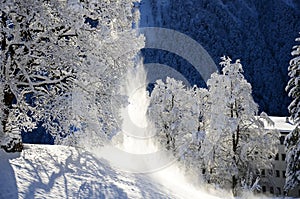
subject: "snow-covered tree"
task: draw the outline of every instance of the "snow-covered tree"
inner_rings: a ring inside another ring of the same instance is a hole
[[[119,0],[117,1],[105,1],[100,3],[99,1],[84,1],[72,3],[71,7],[68,11],[68,16],[79,19],[85,19],[82,23],[78,25],[77,31],[79,36],[77,41],[81,51],[84,56],[79,68],[77,70],[79,74],[74,82],[75,87],[72,92],[72,113],[68,115],[69,119],[73,123],[65,125],[74,127],[71,131],[75,128],[77,133],[71,132],[67,133],[67,139],[62,140],[63,143],[90,146],[96,146],[106,139],[112,136],[112,133],[117,131],[118,126],[115,120],[117,116],[116,112],[120,108],[120,104],[114,102],[123,100],[119,93],[119,89],[120,82],[127,69],[134,66],[135,57],[140,49],[144,46],[144,37],[138,36],[136,31],[131,29],[135,13],[132,13],[133,0]],[[94,141],[99,139],[99,143]],[[63,131],[67,132],[68,128]],[[90,23],[98,23],[98,25]]]
[[[74,46],[68,44],[74,35],[68,34],[64,22],[54,15],[52,8],[42,1],[1,1],[1,68],[0,79],[2,87],[4,106],[1,110],[3,113],[1,135],[1,147],[8,151],[18,151],[22,150],[20,135],[20,130],[30,131],[35,127],[38,118],[43,114],[38,111],[40,107],[44,106],[51,99],[64,93],[72,87],[69,83],[74,78],[73,71],[72,55],[70,51]],[[65,37],[69,37],[68,41]]]
[[[131,0],[106,1],[102,2],[96,1],[1,1],[1,38],[1,71],[0,76],[2,101],[0,105],[2,126],[1,135],[1,147],[8,151],[18,151],[22,150],[20,130],[31,131],[40,121],[53,136],[64,137],[75,131],[86,129],[96,123],[104,130],[99,132],[108,134],[109,130],[107,126],[117,127],[113,120],[110,103],[113,96],[117,96],[117,82],[127,68],[133,65],[133,59],[135,55],[143,45],[143,38],[137,36],[136,32],[131,30],[131,26],[133,17]]]
[[[286,180],[284,190],[287,192],[292,189],[296,187],[300,184],[300,141],[299,136],[300,138],[300,132],[299,125],[297,125],[297,126],[293,131],[288,134],[285,140],[285,144],[287,153],[286,162],[287,162],[286,175]]]
[[[165,84],[162,80],[158,80],[151,94],[151,98],[148,113],[151,119],[154,123],[158,132],[158,140],[162,147],[172,151],[174,155],[188,167],[192,167],[199,163],[197,161],[199,158],[199,151],[201,147],[201,143],[204,138],[204,121],[203,116],[205,111],[207,95],[208,94],[206,89],[200,89],[195,86],[191,88],[186,88],[182,82],[168,77]]]
[[[286,88],[289,91],[288,96],[294,98],[288,108],[292,118],[297,126],[295,129],[288,134],[285,140],[285,143],[287,155],[286,161],[287,163],[286,176],[285,191],[292,189],[297,186],[300,182],[300,134],[299,130],[300,118],[300,81],[299,83],[300,77],[300,44],[293,47],[292,55],[295,56],[290,62],[289,71],[289,75],[291,79],[290,79]],[[300,37],[295,40],[300,42]]]
[[[300,67],[300,45],[297,45],[293,47],[292,55],[296,57],[290,61],[290,65],[288,69],[289,73],[287,74],[291,77],[285,89],[289,91],[288,95],[294,99],[291,103],[288,108],[292,118],[297,125],[300,121],[300,83],[299,78],[300,70],[299,65]],[[300,37],[296,39],[296,41],[300,41]]]
[[[179,159],[184,166],[187,171],[193,172],[197,172],[197,173],[203,169],[203,159],[200,152],[204,139],[205,139],[207,123],[206,118],[206,114],[209,109],[208,98],[209,100],[209,94],[207,89],[201,88],[195,86],[187,89],[187,92],[190,96],[189,103],[185,110],[183,114],[183,118],[181,122],[184,124],[182,129],[182,138],[186,139],[180,139],[182,148],[179,154],[180,158]]]
[[[201,148],[201,153],[203,157],[205,166],[207,180],[211,183],[215,183],[225,188],[231,188],[235,195],[238,193],[238,189],[241,185],[242,180],[246,178],[250,172],[255,173],[261,169],[272,168],[272,159],[276,153],[276,145],[278,141],[278,133],[273,131],[265,130],[261,118],[256,116],[258,109],[257,105],[254,101],[251,94],[251,85],[244,79],[242,66],[238,60],[232,65],[230,58],[222,57],[221,66],[223,65],[222,74],[214,73],[208,81],[209,93],[209,98],[208,102],[210,105],[206,117],[208,124],[206,131],[206,136]],[[266,115],[262,113],[262,118]]]
[[[184,111],[182,105],[184,100],[183,98],[187,97],[187,93],[185,87],[181,81],[176,81],[175,79],[167,77],[165,84],[162,80],[157,80],[154,88],[151,94],[151,98],[149,108],[149,115],[151,119],[154,123],[156,127],[158,132],[159,140],[164,147],[168,150],[176,151],[176,145],[178,134],[180,133],[178,127],[180,124],[182,117],[182,112]]]

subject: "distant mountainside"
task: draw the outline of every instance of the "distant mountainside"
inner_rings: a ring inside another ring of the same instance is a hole
[[[292,57],[290,54],[292,46],[296,44],[294,41],[300,30],[300,0],[268,0],[264,1],[258,0],[160,0],[142,0],[140,4],[141,18],[140,26],[145,27],[152,26],[173,29],[183,33],[198,41],[208,52],[218,65],[221,56],[226,55],[230,56],[233,60],[240,59],[243,65],[246,79],[252,84],[254,100],[260,105],[260,111],[264,111],[271,115],[283,116],[288,115],[287,107],[290,101],[284,89],[288,80],[287,71],[289,61]],[[145,63],[163,63],[173,67],[182,71],[184,67],[189,71],[192,66],[185,60],[166,52],[160,50],[144,49]],[[192,83],[203,85],[202,80],[197,80],[193,79],[194,75],[187,72],[185,76],[192,79]]]

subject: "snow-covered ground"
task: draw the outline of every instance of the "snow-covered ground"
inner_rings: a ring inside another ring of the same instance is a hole
[[[128,173],[112,169],[105,160],[97,158],[89,152],[71,147],[52,145],[26,145],[22,153],[12,154],[7,154],[0,150],[0,174],[1,178],[0,185],[0,199],[31,198],[127,198],[179,198],[164,186],[155,182],[149,175]]]
[[[0,193],[0,198],[4,199],[8,198],[12,199],[17,198],[107,198],[173,198],[173,196],[157,184],[153,183],[147,176],[127,173],[113,170],[105,160],[98,159],[90,153],[82,150],[71,147],[48,145],[25,145],[24,151],[19,154],[5,154],[2,150],[0,156],[0,174],[1,178]]]
[[[164,178],[169,183],[160,183],[163,179],[157,179],[155,175],[126,173],[112,168],[106,160],[97,158],[96,156],[89,152],[71,147],[52,145],[26,145],[22,153],[8,154],[0,150],[0,199],[31,198],[54,198],[58,199],[63,198],[111,198],[115,199],[120,198],[152,198],[156,199],[161,198],[197,198],[201,195],[203,199],[212,198],[228,198],[228,194],[218,197],[198,189],[195,196],[191,191],[182,192],[188,185],[183,183],[181,187],[177,182],[178,189],[181,193],[170,190],[168,186],[172,181],[175,185],[177,179],[172,179],[172,173]]]

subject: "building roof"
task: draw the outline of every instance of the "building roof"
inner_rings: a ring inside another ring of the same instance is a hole
[[[270,116],[270,119],[275,123],[274,126],[268,125],[265,121],[265,128],[268,129],[276,129],[282,132],[289,132],[293,130],[296,126],[290,118],[289,119],[287,122],[287,117],[280,117],[274,116]]]

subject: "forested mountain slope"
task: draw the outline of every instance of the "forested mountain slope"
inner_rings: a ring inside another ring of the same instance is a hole
[[[225,54],[235,59],[240,59],[243,64],[246,78],[252,85],[254,98],[260,107],[260,111],[264,111],[271,115],[288,115],[287,108],[290,101],[284,89],[288,80],[287,71],[288,64],[291,57],[290,53],[293,45],[295,45],[294,39],[297,37],[300,30],[300,1],[296,0],[269,0],[265,1],[257,0],[188,0],[184,1],[178,0],[142,0],[140,4],[141,14],[141,27],[153,26],[173,29],[183,33],[198,41],[208,52],[212,57],[217,65],[220,61],[220,57]],[[165,63],[170,66],[177,68],[188,68],[192,67],[188,62],[173,54],[159,50],[145,50],[145,63]],[[192,74],[183,74],[189,78],[193,78]],[[201,81],[197,82],[192,82],[202,85]]]

